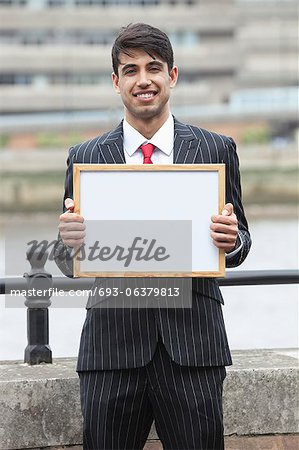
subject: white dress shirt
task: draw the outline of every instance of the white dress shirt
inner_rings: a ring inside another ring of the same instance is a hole
[[[151,139],[147,139],[141,134],[124,119],[123,124],[123,132],[124,142],[123,140],[125,158],[126,164],[143,164],[143,154],[140,146],[144,144],[151,143],[156,147],[151,157],[153,164],[173,164],[174,127],[174,120],[172,115],[170,114],[168,118],[159,130],[155,133]],[[243,241],[239,232],[239,245],[235,250],[225,255],[228,259],[240,251],[243,246]]]
[[[154,135],[150,140],[147,139],[143,136],[124,119],[123,125],[124,147],[125,158],[126,164],[143,164],[143,155],[140,146],[144,144],[151,143],[156,147],[151,158],[153,164],[173,164],[173,154],[174,132],[174,120],[172,115],[169,115],[169,117],[158,131]]]

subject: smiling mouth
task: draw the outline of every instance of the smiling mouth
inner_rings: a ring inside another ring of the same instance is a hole
[[[142,92],[134,94],[133,95],[138,98],[149,99],[153,98],[157,93],[158,92],[151,91],[149,92]]]

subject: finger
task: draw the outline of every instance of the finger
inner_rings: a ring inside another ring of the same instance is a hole
[[[84,222],[78,220],[76,221],[70,221],[72,222],[65,221],[61,221],[58,226],[59,230],[79,231],[84,231],[86,227]]]
[[[233,214],[233,205],[231,203],[227,203],[224,207],[222,211],[222,215],[227,216],[229,216]]]
[[[67,210],[72,211],[74,210],[74,201],[70,198],[66,198],[64,204],[65,202],[65,208],[66,206]]]
[[[78,222],[79,223],[73,222],[69,223],[65,222],[67,223],[61,223],[58,225],[58,229],[60,232],[61,233],[69,233],[74,232],[81,233],[85,232],[85,227],[84,223]]]
[[[61,214],[59,218],[60,222],[63,223],[72,223],[70,222],[78,223],[78,222],[82,223],[84,222],[84,218],[80,215],[76,213],[64,212],[66,213]]]
[[[211,236],[213,240],[214,241],[218,242],[231,243],[235,243],[236,241],[236,236],[238,235],[232,234],[219,233],[211,232]]]
[[[69,233],[69,231],[66,233],[62,233],[62,238],[63,236],[64,240],[83,240],[85,238],[86,234],[84,232],[70,231]]]
[[[210,228],[213,232],[218,232],[228,234],[237,234],[238,230],[237,224],[229,224],[215,223],[211,223]]]
[[[237,219],[235,214],[233,214],[228,216],[226,215],[215,215],[211,217],[212,223],[224,224],[229,225],[237,225],[238,223]]]

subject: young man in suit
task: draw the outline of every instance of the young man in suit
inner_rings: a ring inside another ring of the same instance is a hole
[[[106,308],[93,308],[94,298],[89,301],[86,320],[83,328],[77,367],[80,379],[82,408],[84,420],[84,449],[143,449],[153,420],[164,449],[223,449],[222,387],[226,372],[225,365],[231,365],[231,360],[221,308],[222,298],[216,279],[192,279],[192,307],[188,309]],[[215,246],[226,251],[226,267],[235,267],[242,263],[248,254],[251,242],[247,224],[242,205],[238,160],[233,139],[199,128],[183,124],[171,115],[169,103],[171,89],[175,88],[179,69],[173,64],[173,52],[167,34],[147,24],[133,24],[121,30],[112,47],[112,82],[124,105],[124,120],[115,130],[72,148],[69,154],[65,188],[65,213],[60,216],[60,235],[56,248],[57,264],[66,275],[72,275],[72,263],[70,258],[62,258],[72,249],[78,249],[84,242],[85,231],[84,218],[73,212],[72,172],[74,163],[161,164],[226,163],[226,204],[222,213],[213,215],[211,222],[211,237]]]

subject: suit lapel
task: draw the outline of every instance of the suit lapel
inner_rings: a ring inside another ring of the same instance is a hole
[[[125,164],[125,158],[123,146],[123,126],[122,121],[117,127],[117,128],[112,131],[107,135],[103,141],[98,144],[100,152],[102,156],[104,163],[109,164]]]
[[[201,140],[195,134],[190,127],[178,121],[174,117],[174,158],[173,160],[174,164],[187,164],[202,163],[203,159],[201,156]]]
[[[197,137],[190,127],[178,121],[174,117],[174,153],[173,160],[174,164],[185,164],[204,163],[204,162],[201,152],[201,139]],[[103,160],[106,164],[125,164],[125,158],[123,146],[123,126],[122,121],[117,127],[107,135],[103,141],[98,144],[99,149]]]

